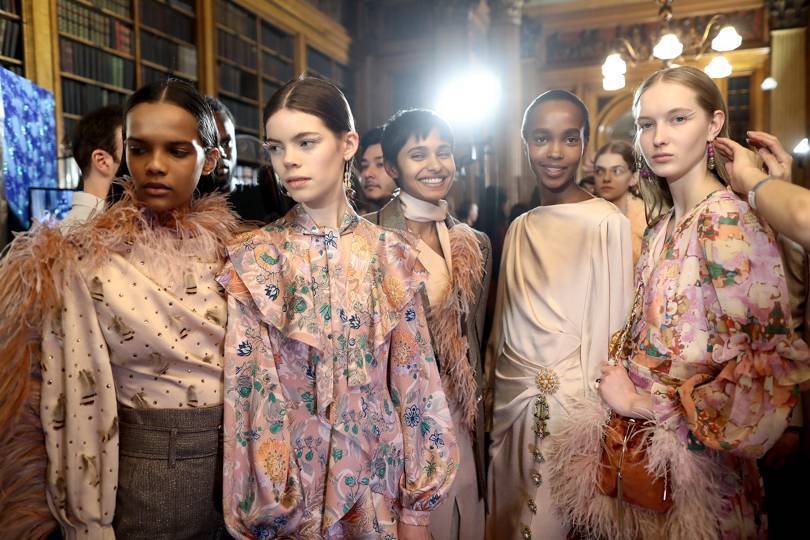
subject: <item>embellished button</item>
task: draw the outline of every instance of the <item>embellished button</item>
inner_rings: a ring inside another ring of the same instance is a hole
[[[524,525],[521,532],[523,540],[530,540],[532,539],[532,535],[531,530],[528,526]]]
[[[538,445],[533,444],[529,444],[529,452],[533,454],[536,463],[544,463],[545,461],[544,457]]]
[[[536,486],[540,486],[542,483],[542,476],[540,472],[535,470],[530,471],[530,476],[534,482]]]
[[[528,503],[528,507],[530,511],[534,514],[538,513],[537,512],[537,507],[535,502],[533,499],[529,499]]]
[[[554,370],[546,367],[540,367],[536,375],[535,380],[537,387],[542,394],[546,395],[550,395],[554,393],[559,389],[560,383],[559,377]]]

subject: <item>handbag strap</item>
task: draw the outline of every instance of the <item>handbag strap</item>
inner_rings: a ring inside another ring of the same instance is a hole
[[[641,317],[643,294],[643,283],[640,279],[635,291],[632,307],[623,327],[611,337],[609,349],[609,357],[615,361],[617,365],[628,359],[632,351],[633,341],[633,328],[636,322]]]

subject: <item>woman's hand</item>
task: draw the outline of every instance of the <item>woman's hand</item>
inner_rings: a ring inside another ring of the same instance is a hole
[[[598,392],[605,403],[614,411],[622,416],[647,419],[652,417],[652,411],[651,396],[639,394],[623,366],[613,366],[605,364],[602,368],[602,376],[598,385]]]
[[[406,524],[399,520],[397,528],[398,528],[397,532],[399,540],[433,540],[428,526],[419,526]]]
[[[790,181],[793,158],[783,148],[776,137],[766,132],[748,132],[747,142],[756,149],[756,153],[727,138],[716,138],[715,143],[715,148],[726,160],[725,169],[733,190],[744,196],[751,190],[758,181],[769,175],[776,179]]]

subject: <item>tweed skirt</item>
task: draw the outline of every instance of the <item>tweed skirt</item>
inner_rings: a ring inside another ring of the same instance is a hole
[[[222,426],[223,406],[194,409],[136,409],[119,406],[119,474],[114,527],[117,538],[129,540],[210,539],[214,540],[231,538],[226,532],[222,511],[222,477],[223,455]]]

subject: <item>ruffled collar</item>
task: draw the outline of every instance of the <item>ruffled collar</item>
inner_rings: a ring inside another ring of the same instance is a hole
[[[288,214],[284,219],[288,222],[291,228],[305,235],[324,236],[331,234],[343,235],[354,231],[360,219],[357,213],[350,207],[344,213],[341,222],[341,226],[337,228],[322,227],[317,224],[301,204],[297,204]]]

